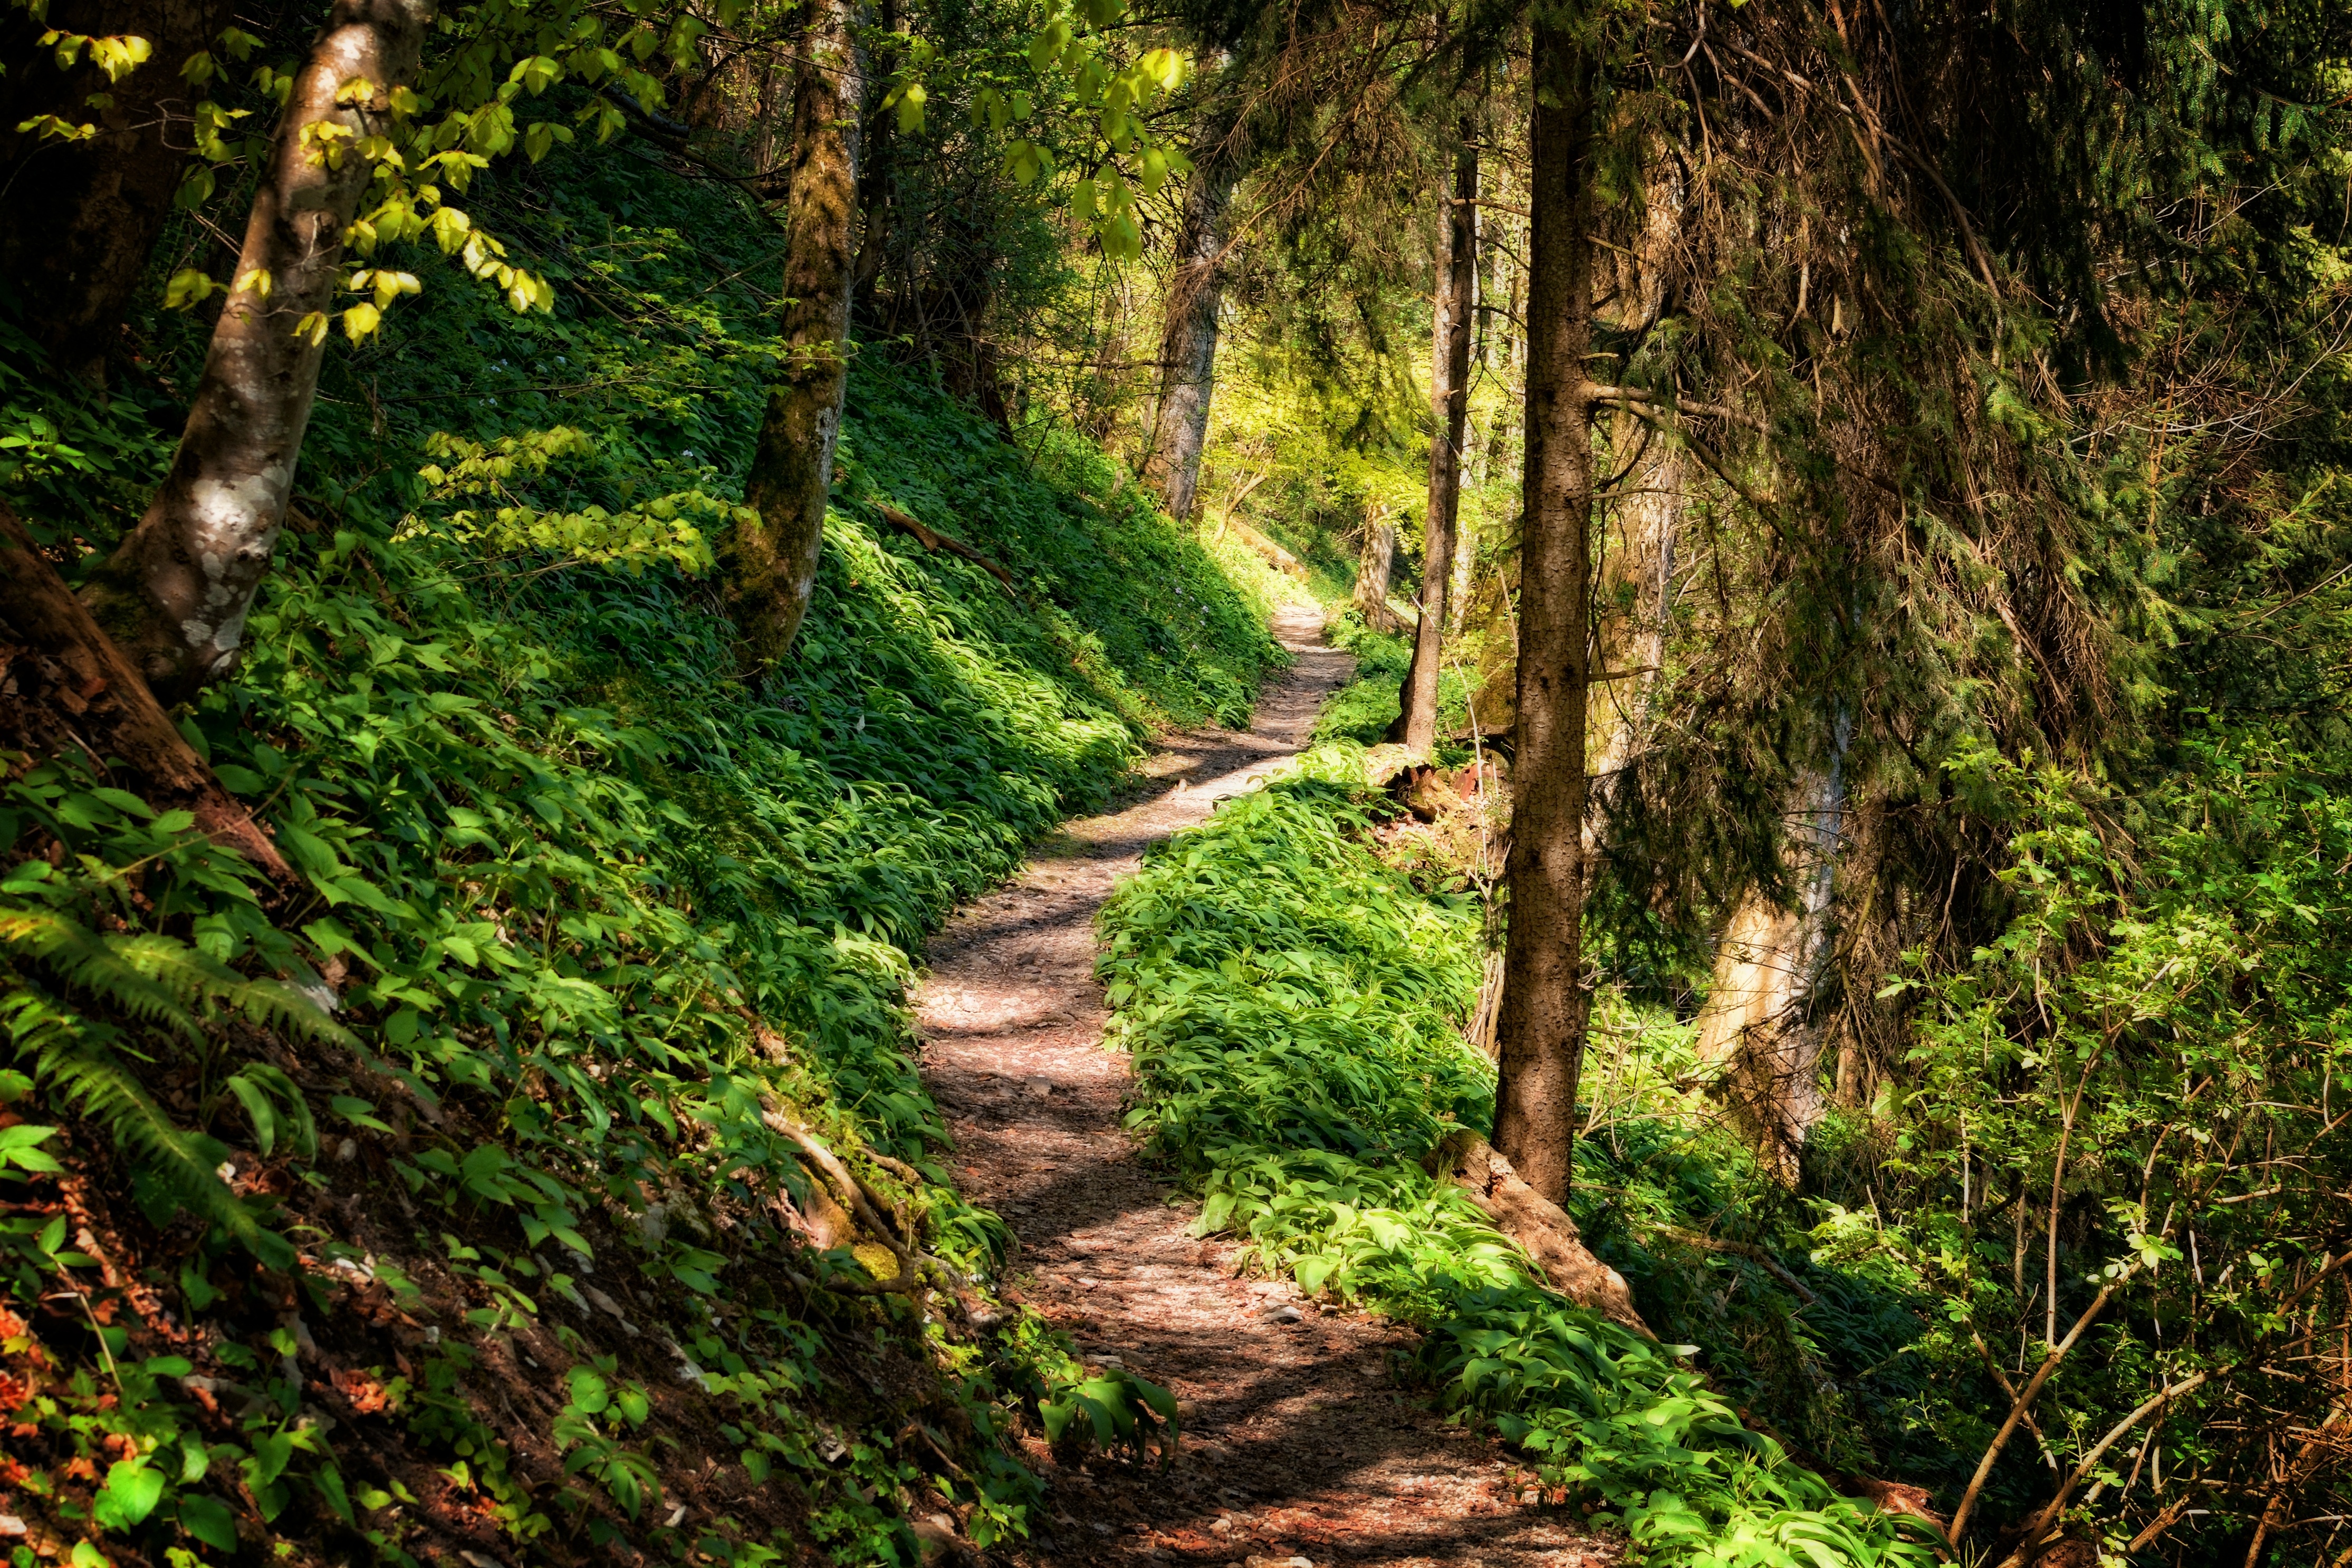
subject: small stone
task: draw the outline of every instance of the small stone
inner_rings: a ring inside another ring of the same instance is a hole
[[[1260,1320],[1269,1323],[1295,1323],[1302,1321],[1304,1315],[1297,1306],[1286,1302],[1263,1309],[1259,1314]]]
[[[355,1139],[351,1137],[343,1137],[337,1145],[337,1159],[341,1162],[348,1162],[355,1158],[359,1151],[359,1146]]]
[[[1055,1086],[1050,1078],[1041,1075],[1026,1078],[1024,1085],[1027,1092],[1035,1097],[1049,1097],[1053,1092]]]
[[[0,1537],[21,1537],[26,1534],[27,1528],[23,1520],[12,1514],[0,1514]]]
[[[965,1546],[956,1531],[953,1518],[945,1514],[935,1514],[915,1521],[910,1528],[918,1542],[923,1562],[928,1563],[960,1554]]]

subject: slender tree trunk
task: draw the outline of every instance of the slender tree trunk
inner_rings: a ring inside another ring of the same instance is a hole
[[[0,502],[0,748],[44,759],[79,749],[97,769],[162,810],[188,810],[195,827],[285,884],[295,875],[242,804],[229,797],[157,703],[139,675],[70,591],[5,502]]]
[[[860,8],[855,0],[816,0],[798,54],[782,333],[788,359],[770,397],[746,487],[746,500],[759,520],[739,522],[726,537],[723,593],[756,664],[770,665],[785,654],[808,608],[816,572],[846,382],[865,64],[856,34]]]
[[[68,33],[144,38],[152,50],[149,59],[116,83],[89,63],[60,72],[36,42],[45,26],[19,10],[0,24],[0,56],[10,63],[0,81],[0,275],[13,289],[23,324],[59,368],[89,382],[101,381],[147,260],[166,219],[185,161],[193,97],[180,68],[188,57],[207,48],[232,16],[227,0],[61,0],[48,10],[47,26]],[[52,114],[71,124],[95,126],[95,136],[70,142],[17,128]],[[89,105],[94,92],[111,99],[101,108]]]
[[[1169,286],[1161,340],[1161,376],[1151,441],[1143,469],[1144,482],[1160,495],[1167,513],[1181,523],[1195,509],[1200,468],[1210,411],[1222,295],[1220,256],[1223,248],[1225,222],[1240,169],[1234,145],[1235,121],[1229,112],[1213,111],[1195,140],[1192,173],[1177,238],[1177,265]]]
[[[1583,841],[1592,457],[1585,355],[1590,340],[1591,264],[1585,166],[1591,136],[1590,64],[1570,34],[1539,20],[1532,40],[1536,101],[1532,114],[1523,545],[1509,915],[1498,1038],[1500,1059],[1495,1143],[1540,1196],[1561,1204],[1570,1186],[1575,1099],[1589,1005],[1581,982],[1580,925],[1585,886]]]
[[[1438,681],[1455,547],[1465,430],[1475,299],[1477,227],[1478,160],[1475,124],[1465,116],[1458,128],[1463,145],[1456,154],[1453,197],[1445,227],[1446,246],[1438,268],[1431,397],[1436,431],[1431,446],[1420,617],[1413,654],[1401,691],[1400,714],[1389,737],[1426,754],[1435,739]]]
[[[85,592],[92,612],[165,704],[182,699],[233,667],[246,619],[283,523],[323,357],[323,333],[296,333],[305,316],[331,311],[342,281],[343,235],[372,177],[373,163],[349,152],[331,164],[317,149],[318,129],[331,126],[355,138],[390,135],[395,128],[389,95],[415,79],[432,0],[339,0],[293,87],[254,201],[233,287],[215,328],[173,464],[144,517]]]
[[[1803,1146],[1827,1108],[1820,1082],[1824,1030],[1813,1006],[1831,951],[1832,898],[1846,806],[1844,759],[1851,721],[1842,713],[1835,722],[1828,768],[1801,778],[1800,834],[1788,857],[1799,887],[1798,907],[1790,911],[1751,890],[1736,906],[1717,947],[1708,1000],[1700,1017],[1699,1061],[1720,1071],[1718,1085],[1727,1108],[1768,1171],[1787,1186],[1798,1180]]]
[[[896,51],[904,47],[897,0],[880,0],[878,25],[884,38],[883,57],[873,63],[876,80],[868,84],[870,105],[857,174],[861,230],[854,272],[853,293],[868,289],[883,272],[893,224],[892,138],[897,110],[881,109]]]

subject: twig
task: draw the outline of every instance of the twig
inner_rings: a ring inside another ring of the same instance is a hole
[[[1009,595],[1017,598],[1017,590],[1009,570],[983,552],[929,527],[911,516],[886,503],[877,501],[872,503],[876,511],[887,521],[915,537],[928,549],[946,552],[973,562],[999,580]]]

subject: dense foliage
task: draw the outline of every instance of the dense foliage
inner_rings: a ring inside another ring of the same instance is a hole
[[[1468,1198],[1419,1165],[1448,1126],[1483,1127],[1491,1116],[1491,1074],[1458,1033],[1477,988],[1476,910],[1457,899],[1425,897],[1358,841],[1367,822],[1360,751],[1339,747],[1312,755],[1302,772],[1236,801],[1156,852],[1102,915],[1116,1036],[1134,1055],[1139,1088],[1133,1122],[1201,1190],[1200,1229],[1235,1232],[1257,1266],[1393,1314],[1426,1331],[1420,1368],[1455,1406],[1481,1414],[1532,1458],[1556,1498],[1598,1503],[1653,1563],[1794,1564],[1828,1560],[1862,1563],[1931,1562],[1924,1531],[1844,1499],[1769,1438],[1743,1426],[1732,1404],[1682,1362],[1696,1347],[1657,1345],[1549,1292]]]
[[[703,267],[748,268],[768,240],[718,197],[618,156],[592,157],[500,194],[569,290],[554,313],[519,319],[461,302],[397,320],[330,374],[291,536],[249,630],[247,665],[185,721],[223,781],[257,804],[303,883],[286,901],[176,818],[58,762],[12,778],[4,802],[9,1194],[11,1477],[43,1541],[94,1531],[131,1550],[279,1539],[405,1562],[496,1536],[559,1555],[614,1535],[754,1563],[812,1530],[849,1562],[911,1552],[902,1500],[929,1486],[977,1507],[979,1534],[1018,1530],[1031,1490],[990,1401],[1041,1397],[1056,1430],[1083,1406],[1116,1436],[1157,1392],[1085,1375],[1024,1317],[997,1334],[815,1290],[793,1272],[791,1233],[814,1199],[781,1113],[841,1152],[952,1269],[981,1270],[1004,1245],[1001,1224],[959,1200],[936,1159],[946,1134],[913,1070],[902,995],[922,941],[949,905],[1003,875],[1034,834],[1118,781],[1148,723],[1242,717],[1277,652],[1254,603],[1095,454],[1059,437],[1024,455],[955,402],[877,366],[857,378],[816,618],[791,671],[747,682],[697,577],[707,518],[684,497],[732,495],[768,361],[757,290],[707,287]],[[132,397],[74,398],[18,348],[11,422],[58,432],[17,470],[15,498],[57,532],[100,536],[165,455]],[[666,1534],[651,1496],[681,1443],[734,1468],[736,1499]],[[480,1369],[525,1356],[570,1371],[530,1437],[509,1427]],[[877,501],[918,514],[1003,562],[1017,588],[881,526]],[[908,1408],[946,1423],[970,1469],[899,1446]],[[894,1394],[869,1400],[842,1362],[876,1357]],[[91,1319],[34,1308],[60,1286],[83,1292]]]

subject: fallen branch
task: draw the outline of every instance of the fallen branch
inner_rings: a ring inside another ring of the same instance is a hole
[[[913,1247],[911,1236],[903,1242],[884,1216],[888,1207],[819,1138],[783,1112],[772,1096],[761,1095],[762,1124],[797,1145],[803,1159],[819,1172],[845,1202],[856,1221],[892,1254],[898,1268],[889,1279],[821,1278],[817,1282],[829,1291],[853,1295],[918,1294],[929,1283],[939,1287],[969,1317],[960,1279],[951,1267]]]
[[[245,806],[230,796],[167,716],[137,670],[60,577],[11,508],[0,503],[0,747],[44,758],[79,748],[103,775],[119,764],[140,796],[160,810],[186,810],[210,841],[247,859],[281,886],[294,885],[296,874]]]
[[[1759,1264],[1797,1295],[1805,1306],[1817,1305],[1819,1298],[1766,1249],[1758,1244],[1723,1239],[1670,1226],[1662,1228],[1662,1233],[1678,1242],[1702,1249],[1743,1258]]]
[[[872,503],[876,511],[887,521],[913,536],[929,550],[944,551],[972,562],[998,580],[1010,596],[1018,598],[1018,591],[1009,571],[988,555],[961,541],[932,528],[898,508],[879,501]]]

